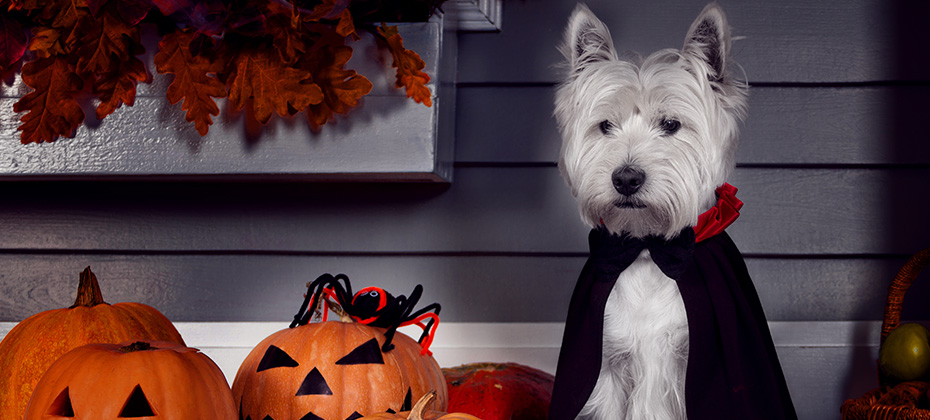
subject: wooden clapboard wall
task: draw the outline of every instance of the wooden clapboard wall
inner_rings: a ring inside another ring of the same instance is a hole
[[[586,230],[555,165],[560,141],[550,111],[560,58],[555,49],[574,0],[507,0],[502,32],[460,34],[455,175],[453,184],[333,184],[175,181],[63,182],[6,182],[0,186],[0,320],[7,327],[37,311],[71,305],[77,274],[88,264],[97,272],[109,301],[144,301],[191,331],[193,345],[236,348],[231,365],[253,341],[219,335],[203,341],[210,322],[223,322],[221,331],[239,331],[238,323],[287,323],[299,304],[304,283],[325,272],[344,272],[359,286],[376,284],[403,295],[420,282],[426,286],[423,302],[442,302],[442,317],[458,334],[499,333],[479,339],[488,347],[508,344],[515,327],[556,329],[563,320],[572,286],[586,256]],[[923,52],[930,43],[930,6],[920,0],[741,1],[721,1],[739,40],[732,51],[751,82],[750,116],[745,125],[734,184],[746,206],[730,234],[743,251],[770,321],[797,408],[804,419],[839,418],[839,403],[874,386],[875,331],[889,281],[908,256],[930,244],[930,144],[925,123],[930,97],[930,63]],[[618,49],[645,52],[678,45],[704,2],[590,0],[587,4],[611,26]],[[930,275],[923,275],[905,301],[905,318],[930,320]],[[558,338],[504,353],[552,369]],[[471,340],[455,337],[445,341],[449,352]]]

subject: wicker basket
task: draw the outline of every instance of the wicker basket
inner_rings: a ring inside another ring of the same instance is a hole
[[[906,404],[910,397],[925,396],[930,387],[930,383],[919,381],[901,383],[891,387],[888,380],[878,368],[879,387],[856,399],[847,400],[841,407],[842,420],[930,420],[930,410],[917,408],[912,404]],[[899,271],[889,288],[881,332],[881,342],[883,343],[888,334],[900,325],[900,318],[905,293],[921,271],[930,264],[930,247],[914,255]]]

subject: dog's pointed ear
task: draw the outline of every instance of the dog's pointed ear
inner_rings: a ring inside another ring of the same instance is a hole
[[[565,31],[564,42],[560,49],[567,60],[573,73],[579,72],[591,64],[602,61],[617,60],[617,54],[614,48],[611,36],[605,24],[597,18],[591,10],[584,4],[578,4],[569,19],[568,25]]]
[[[699,62],[706,64],[707,76],[712,82],[722,82],[726,75],[727,65],[730,49],[730,31],[725,14],[720,6],[715,2],[707,5],[694,22],[688,32],[682,52],[694,58]]]

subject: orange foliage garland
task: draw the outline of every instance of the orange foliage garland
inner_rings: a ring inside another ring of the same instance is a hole
[[[36,314],[17,324],[0,342],[0,409],[3,419],[22,419],[30,396],[38,381],[53,362],[68,351],[88,343],[117,343],[129,340],[144,339],[167,341],[183,344],[183,339],[168,319],[154,308],[140,303],[119,303],[111,305],[104,302],[95,276],[88,267],[81,274],[76,301],[73,307],[46,311]]]
[[[356,19],[395,17],[387,0],[260,1],[226,2],[219,0],[52,0],[46,1],[0,0],[0,65],[0,77],[8,74],[22,63],[21,78],[32,91],[14,104],[14,110],[21,113],[21,143],[53,142],[61,136],[72,137],[85,118],[80,102],[96,99],[96,119],[103,119],[124,104],[133,106],[138,82],[151,82],[151,74],[139,57],[146,53],[141,41],[143,24],[157,25],[161,37],[155,57],[155,72],[173,75],[166,95],[171,104],[181,102],[187,118],[203,137],[220,111],[215,99],[229,97],[234,111],[246,110],[245,116],[265,125],[274,113],[284,118],[305,111],[310,127],[316,131],[336,114],[345,114],[372,90],[370,80],[345,67],[353,49],[346,42],[359,39],[357,32],[361,27],[384,39],[383,45],[391,52],[397,72],[396,87],[406,89],[407,97],[431,107],[430,79],[418,54],[405,48],[397,27],[374,27]],[[407,3],[433,12],[444,0],[421,0]]]

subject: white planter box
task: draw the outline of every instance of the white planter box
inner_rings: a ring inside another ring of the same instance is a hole
[[[359,107],[325,125],[319,133],[311,133],[303,112],[286,119],[275,115],[256,138],[247,137],[242,117],[230,115],[224,99],[219,101],[221,112],[203,138],[186,119],[179,104],[170,105],[164,96],[171,76],[155,74],[152,84],[139,84],[135,106],[123,107],[101,121],[94,120],[93,103],[85,107],[86,118],[73,139],[59,138],[56,142],[22,145],[18,129],[21,115],[13,112],[13,104],[28,91],[18,79],[12,87],[3,86],[0,100],[0,180],[51,179],[103,179],[274,180],[451,181],[453,153],[456,52],[455,24],[445,25],[443,16],[438,13],[427,23],[399,24],[406,48],[417,51],[426,63],[425,71],[431,76],[432,108],[416,103],[393,86],[395,74],[390,53],[376,47],[374,37],[366,33],[361,41],[352,43],[353,57],[347,66],[370,79],[375,86]],[[150,64],[155,46],[153,42],[146,46]]]

